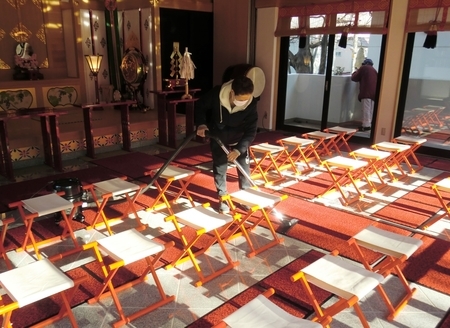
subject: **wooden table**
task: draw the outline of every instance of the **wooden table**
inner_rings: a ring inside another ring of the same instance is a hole
[[[86,104],[82,105],[84,122],[85,130],[86,144],[87,156],[95,159],[94,138],[92,123],[92,110],[100,109],[105,106],[114,106],[119,108],[121,112],[122,140],[123,149],[127,151],[131,151],[130,121],[129,109],[130,105],[136,104],[136,101],[128,101],[124,101],[107,103],[91,104]]]
[[[200,91],[200,89],[189,89],[189,93],[193,96],[192,99],[181,99],[181,97],[185,92],[185,88],[181,89],[168,90],[154,91],[149,91],[157,95],[158,122],[159,138],[159,144],[171,147],[176,149],[176,109],[178,104],[186,103],[186,135],[188,135],[194,131],[194,102],[198,100],[198,98],[193,98],[196,92]]]
[[[41,128],[41,132],[43,144],[44,162],[48,165],[59,171],[62,171],[62,161],[60,144],[60,140],[58,120],[59,116],[68,112],[64,111],[53,111],[53,109],[42,109],[37,109],[19,110],[13,113],[0,114],[0,173],[13,181],[15,180],[13,170],[12,160],[10,151],[8,134],[7,129],[7,121],[15,119],[22,119],[26,118],[39,117]]]

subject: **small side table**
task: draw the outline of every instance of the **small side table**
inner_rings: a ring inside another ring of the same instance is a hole
[[[63,111],[56,111],[45,109],[30,109],[26,110],[22,110],[12,114],[0,115],[0,174],[4,175],[10,180],[15,181],[9,143],[9,139],[7,129],[7,124],[9,120],[18,119],[22,119],[34,117],[38,117],[40,121],[44,156],[44,162],[58,171],[62,171],[62,158],[60,144],[60,138],[58,120],[59,116],[68,112]]]
[[[137,103],[134,101],[123,101],[121,102],[102,103],[96,104],[86,104],[82,105],[83,114],[85,131],[86,143],[87,157],[95,158],[94,140],[94,136],[92,124],[92,117],[91,111],[98,109],[106,105],[111,106],[119,106],[121,113],[122,139],[123,149],[127,151],[131,151],[130,121],[129,110],[130,105]]]
[[[195,97],[195,93],[200,91],[200,89],[189,89],[189,92],[193,97],[192,99],[181,99],[181,97],[184,93],[186,89],[182,89],[153,91],[149,91],[157,95],[158,124],[159,136],[159,144],[171,147],[176,149],[176,107],[178,103],[186,102],[186,135],[194,131],[194,102],[199,99]]]

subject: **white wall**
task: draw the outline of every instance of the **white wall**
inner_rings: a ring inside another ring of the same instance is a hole
[[[258,122],[258,126],[266,129],[275,130],[275,119],[277,110],[276,103],[277,100],[278,82],[279,43],[280,39],[273,36],[278,15],[278,8],[265,8],[257,10],[256,45],[255,54],[256,52],[255,65],[263,70],[265,74],[266,84],[260,100],[258,104],[258,111],[259,117]],[[267,113],[267,118],[264,120],[264,113]]]

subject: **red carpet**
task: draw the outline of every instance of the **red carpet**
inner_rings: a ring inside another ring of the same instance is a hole
[[[323,173],[315,177],[308,178],[307,180],[301,181],[287,187],[283,188],[282,192],[288,195],[297,196],[301,198],[308,199],[313,199],[321,194],[327,190],[333,184],[330,177],[329,173]]]
[[[418,202],[415,200],[401,198],[389,204],[380,210],[375,213],[374,212],[374,216],[400,224],[411,227],[416,228],[418,227],[437,212],[440,210],[440,206]]]
[[[356,254],[346,241],[362,229],[375,222],[361,216],[338,210],[305,200],[313,198],[325,190],[330,184],[328,172],[318,176],[286,188],[282,192],[288,194],[289,198],[277,205],[276,209],[290,219],[299,221],[286,232],[287,236],[300,240],[328,251],[338,249],[341,255],[353,259],[357,259]],[[1,200],[0,207],[8,211],[7,205],[11,202],[50,192],[48,188],[53,180],[66,177],[77,177],[85,184],[101,181],[123,175],[135,176],[145,183],[151,178],[142,176],[148,168],[157,168],[165,159],[140,153],[131,153],[115,157],[114,160],[98,160],[102,166],[8,185],[0,187]],[[310,313],[310,308],[303,292],[296,289],[301,284],[290,285],[289,276],[318,257],[322,253],[311,251],[263,280],[192,324],[191,327],[209,327],[241,305],[247,302],[264,289],[272,287],[277,291],[275,301],[300,316]],[[450,243],[443,240],[424,237],[424,245],[404,264],[404,273],[409,280],[450,295],[450,285],[448,279],[450,272]],[[430,187],[435,182],[449,176],[449,172],[445,172],[377,212],[374,216],[412,227],[418,226],[439,210],[440,206]],[[37,303],[38,305],[24,308],[14,313],[13,318],[16,327],[25,327],[57,312],[58,308],[54,298]],[[88,275],[88,279],[76,294],[72,305],[80,304],[95,293],[100,288],[101,270],[95,262],[69,272],[72,277]],[[202,172],[195,177],[189,189],[194,199],[201,203],[210,202],[213,206],[218,203],[212,173]],[[50,219],[34,222],[33,228],[37,240],[41,240],[61,233],[61,227],[54,224],[54,219]],[[173,240],[177,244],[165,253],[158,266],[162,266],[172,261],[182,250],[177,233],[170,233],[156,239],[165,242]],[[24,226],[8,230],[5,248],[9,250],[16,248],[20,245],[24,235]],[[180,158],[191,165],[206,160],[205,146],[209,148],[209,144],[184,150],[196,151],[191,158],[189,152],[181,154]],[[114,283],[119,285],[133,278],[143,268],[143,263],[139,262],[125,269],[117,276]],[[136,203],[138,210],[150,206],[157,192],[150,188],[145,194],[140,195]],[[123,201],[108,205],[107,214],[108,218],[122,215],[126,205]],[[239,189],[236,174],[229,174],[228,179],[229,193]],[[431,161],[430,167],[434,164],[445,166],[445,170],[450,170],[450,161],[443,159]],[[380,224],[378,226],[407,236],[407,231]],[[87,223],[91,222],[95,214],[95,209],[85,209]],[[200,248],[209,241],[210,236],[205,235],[195,247]],[[379,255],[373,252],[368,254],[370,262],[378,259]],[[80,229],[87,225],[73,221],[73,229]],[[275,228],[280,228],[280,222],[273,218]],[[326,300],[329,295],[323,292],[320,301]],[[195,232],[185,228],[188,234],[191,235]],[[276,134],[272,134],[272,138],[280,138]]]
[[[162,158],[139,152],[134,152],[126,154],[95,160],[91,162],[93,163],[113,171],[117,172],[122,175],[125,175],[134,179],[145,176],[147,172],[158,168],[162,166],[166,161]]]
[[[196,146],[182,149],[173,160],[174,163],[176,163],[188,166],[193,166],[205,163],[212,161],[211,153],[209,144],[203,144],[205,145]],[[176,151],[169,151],[171,152],[160,153],[155,155],[165,160],[169,159]]]
[[[450,171],[450,160],[442,159],[437,159],[437,160],[427,166],[427,167],[440,170],[446,171]]]
[[[297,272],[322,256],[322,253],[315,251],[310,251],[305,254],[246,290],[191,324],[187,327],[192,328],[203,328],[210,327],[220,322],[221,320],[235,311],[269,288],[275,288],[275,293],[269,299],[291,314],[302,318],[311,313],[312,309],[299,282],[294,283],[290,281],[291,275]],[[318,301],[321,303],[328,298],[330,294],[315,287],[313,292],[317,292]]]
[[[449,281],[450,273],[450,242],[444,240],[425,237],[421,240],[425,243],[414,253],[406,263],[403,269],[406,278],[410,281],[416,282],[425,286],[450,295],[450,285]]]

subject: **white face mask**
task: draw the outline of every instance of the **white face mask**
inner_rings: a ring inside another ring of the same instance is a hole
[[[247,104],[248,100],[239,101],[239,100],[234,99],[233,102],[235,106],[241,107]]]

